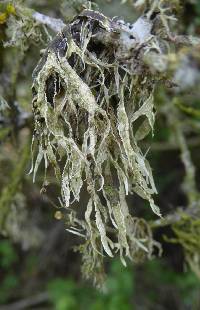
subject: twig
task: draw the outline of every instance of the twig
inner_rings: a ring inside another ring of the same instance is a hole
[[[34,12],[32,16],[38,22],[47,26],[52,30],[55,32],[59,32],[67,25],[60,19],[54,18],[40,13],[38,12]]]
[[[141,147],[145,149],[149,148],[150,146],[150,150],[153,152],[158,152],[171,151],[175,151],[180,150],[180,148],[178,144],[174,142],[154,142],[152,143],[141,143]],[[187,142],[188,147],[192,148],[200,145],[200,137],[193,137],[195,138],[190,138]]]
[[[27,309],[32,306],[36,306],[37,305],[48,301],[49,300],[49,296],[47,292],[43,292],[35,296],[18,301],[9,305],[1,306],[1,310],[20,310]]]
[[[150,227],[153,229],[170,225],[172,225],[179,222],[183,217],[187,215],[188,217],[197,218],[199,217],[199,210],[196,203],[196,205],[195,206],[186,208],[187,209],[180,208],[176,210],[176,212],[171,213],[166,216],[165,217],[154,221],[150,223]]]
[[[188,199],[189,206],[190,204],[191,206],[196,199],[197,199],[198,195],[198,190],[197,190],[195,177],[196,173],[194,164],[192,160],[191,153],[188,147],[186,139],[184,134],[183,127],[183,126],[178,118],[178,113],[175,104],[171,106],[171,111],[170,118],[168,114],[167,116],[168,118],[168,122],[170,126],[173,130],[175,135],[176,141],[181,153],[180,157],[185,169],[185,175],[183,183],[183,189]],[[175,98],[174,101],[175,103]]]

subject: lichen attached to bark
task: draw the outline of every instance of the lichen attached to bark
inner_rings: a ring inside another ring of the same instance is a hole
[[[45,166],[45,177],[44,184],[47,184],[46,171],[50,163],[54,167],[56,175],[61,185],[61,203],[68,211],[68,230],[85,238],[85,243],[79,249],[83,254],[84,263],[83,270],[87,278],[93,276],[96,283],[100,283],[102,279],[102,256],[104,252],[112,258],[118,251],[123,264],[126,256],[135,261],[145,256],[151,257],[155,248],[160,246],[153,240],[151,231],[146,222],[132,216],[126,201],[126,195],[135,193],[147,201],[155,214],[161,215],[158,207],[154,202],[153,195],[157,193],[149,163],[139,147],[140,141],[146,137],[149,133],[153,134],[155,117],[154,104],[154,90],[156,83],[160,81],[164,82],[168,80],[168,73],[156,66],[152,71],[151,58],[168,61],[171,39],[168,26],[164,23],[163,12],[151,10],[139,18],[135,23],[131,24],[115,18],[110,19],[98,12],[86,9],[61,31],[47,48],[45,53],[33,73],[33,110],[35,117],[35,128],[33,140],[33,146],[38,140],[38,152],[33,161],[32,171],[34,180],[40,163],[44,160]],[[85,183],[89,196],[87,206],[82,205],[80,201],[80,193]],[[79,216],[79,212],[71,207],[74,201],[79,201],[80,207],[84,209],[83,216]]]

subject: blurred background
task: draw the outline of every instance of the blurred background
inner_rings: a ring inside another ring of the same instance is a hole
[[[191,68],[200,69],[200,53],[191,51],[190,61],[179,80],[184,84],[187,75],[189,81],[176,96],[161,86],[157,88],[155,97],[156,115],[155,136],[146,139],[143,146],[144,150],[151,146],[147,157],[152,167],[158,194],[155,199],[167,221],[159,223],[147,204],[141,199],[135,196],[128,197],[129,206],[134,209],[134,214],[152,223],[154,239],[162,244],[163,252],[161,258],[155,252],[155,259],[133,264],[129,262],[126,268],[119,261],[105,257],[105,266],[107,274],[105,293],[99,291],[81,277],[81,259],[79,254],[73,251],[73,247],[80,243],[79,237],[73,235],[66,231],[65,222],[59,210],[58,198],[61,192],[52,172],[50,185],[41,193],[44,172],[42,167],[34,184],[32,180],[32,175],[28,175],[31,165],[30,147],[33,129],[33,120],[31,108],[31,96],[32,72],[40,57],[40,50],[45,48],[53,34],[45,28],[32,32],[32,25],[15,15],[13,1],[0,1],[0,231],[0,309],[14,310],[23,309],[54,309],[58,310],[85,309],[98,310],[102,309],[115,310],[125,310],[134,309],[141,310],[183,309],[200,310],[200,201],[199,197],[200,181],[200,81],[199,76],[194,80],[192,75],[189,75]],[[56,1],[52,0],[26,0],[17,2],[50,16],[62,18],[66,23],[88,2],[83,0]],[[182,1],[176,31],[182,34],[200,36],[200,1]],[[125,20],[133,22],[139,14],[133,5],[135,1],[127,1],[123,4],[120,0],[100,1],[93,3],[107,16],[122,16]],[[83,193],[82,204],[86,198]],[[188,156],[185,162],[184,153]],[[12,24],[14,18],[17,23]]]

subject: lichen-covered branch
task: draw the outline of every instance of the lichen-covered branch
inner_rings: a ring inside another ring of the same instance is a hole
[[[14,198],[18,190],[23,178],[21,177],[25,175],[27,167],[27,165],[30,159],[30,142],[24,145],[19,155],[19,158],[18,162],[12,172],[9,179],[9,184],[6,184],[4,188],[2,190],[0,198],[0,228],[1,232],[3,232],[7,215],[8,215],[10,210],[9,209]]]
[[[194,255],[194,248],[199,249],[198,239],[193,236],[199,232],[197,206],[199,202],[199,195],[195,179],[195,169],[188,145],[195,145],[199,142],[196,136],[191,135],[189,143],[184,131],[187,126],[183,123],[178,109],[187,114],[199,117],[199,110],[179,101],[178,96],[200,82],[199,67],[199,38],[176,33],[176,14],[180,8],[180,1],[150,0],[129,1],[142,13],[138,19],[130,23],[118,17],[110,18],[97,11],[91,10],[92,4],[82,0],[78,14],[65,24],[62,20],[47,16],[24,7],[19,0],[7,5],[8,1],[4,1],[4,7],[0,3],[0,8],[4,12],[0,19],[3,29],[5,48],[13,48],[13,61],[10,67],[10,84],[0,98],[2,110],[0,138],[5,139],[12,129],[22,129],[31,119],[30,113],[23,113],[18,104],[16,86],[26,55],[35,51],[32,45],[46,47],[33,73],[33,98],[34,130],[32,144],[32,163],[31,172],[35,183],[39,167],[44,166],[44,174],[43,191],[50,182],[49,171],[53,167],[61,190],[59,200],[63,216],[66,222],[66,230],[80,236],[83,243],[75,249],[82,253],[83,262],[82,271],[86,278],[93,277],[96,286],[102,285],[105,279],[104,268],[104,255],[111,257],[118,255],[125,266],[127,258],[137,262],[146,257],[151,258],[155,252],[161,252],[160,245],[153,238],[152,229],[166,225],[171,225],[177,238],[172,241],[182,243],[189,262],[195,270],[199,270],[199,255]],[[163,219],[159,208],[154,201],[157,191],[150,165],[147,159],[149,144],[146,139],[149,135],[153,136],[157,108],[154,98],[155,89],[160,85],[168,90],[167,101],[161,108],[165,118],[174,138],[162,145],[158,142],[153,143],[151,150],[180,149],[181,159],[185,169],[185,177],[183,183],[183,191],[188,201],[188,207],[176,210]],[[3,189],[0,204],[2,210],[2,219],[0,224],[4,222],[10,205],[21,181],[15,174],[22,173],[29,153],[24,153],[12,176],[14,181]],[[150,223],[136,216],[136,206],[132,207],[127,204],[127,195],[137,195],[146,202],[158,218]],[[87,191],[88,201],[84,205],[81,198],[83,190]],[[192,242],[188,238],[186,234],[182,234],[184,222]],[[57,34],[52,41],[51,35],[53,31]],[[80,207],[74,208],[74,202],[78,202]],[[8,105],[11,113],[3,110]]]
[[[70,212],[67,221],[70,231],[86,238],[86,243],[80,249],[85,259],[86,274],[94,273],[94,266],[98,265],[99,255],[103,255],[103,251],[111,257],[118,251],[122,261],[125,265],[125,256],[135,261],[139,252],[151,257],[154,247],[159,245],[152,239],[152,234],[148,224],[144,221],[133,217],[126,203],[126,195],[135,193],[148,201],[155,214],[160,215],[159,208],[154,204],[153,196],[157,191],[154,183],[150,165],[139,147],[140,141],[153,131],[155,118],[153,97],[155,85],[160,81],[168,80],[168,72],[164,69],[151,71],[151,66],[147,67],[147,59],[153,54],[170,62],[170,56],[164,46],[170,47],[169,40],[169,30],[160,14],[150,11],[131,24],[119,19],[110,19],[98,12],[86,9],[62,30],[51,43],[33,73],[33,110],[35,117],[35,132],[34,139],[39,141],[38,155],[32,168],[34,179],[40,164],[44,158],[45,171],[50,163],[53,166],[61,186],[62,205]],[[85,182],[89,195],[89,200],[87,206],[81,206],[86,209],[84,218],[79,218],[77,212],[68,209],[74,201],[79,201],[82,187]],[[93,263],[93,268],[87,264],[91,255]],[[160,20],[163,24],[161,33],[158,27]]]
[[[59,32],[66,26],[62,20],[60,19],[55,18],[47,16],[47,15],[42,14],[38,12],[34,12],[32,15],[33,18],[39,23],[43,24],[47,26],[52,30],[55,32]]]

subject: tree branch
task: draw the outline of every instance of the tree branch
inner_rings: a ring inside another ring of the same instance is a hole
[[[55,32],[59,32],[67,25],[60,19],[54,18],[40,13],[38,12],[34,12],[32,16],[36,21],[47,26],[52,30]]]
[[[32,307],[37,305],[48,301],[49,300],[49,296],[47,292],[43,292],[35,296],[18,301],[9,305],[1,306],[1,310],[18,310],[29,309],[27,308]]]

